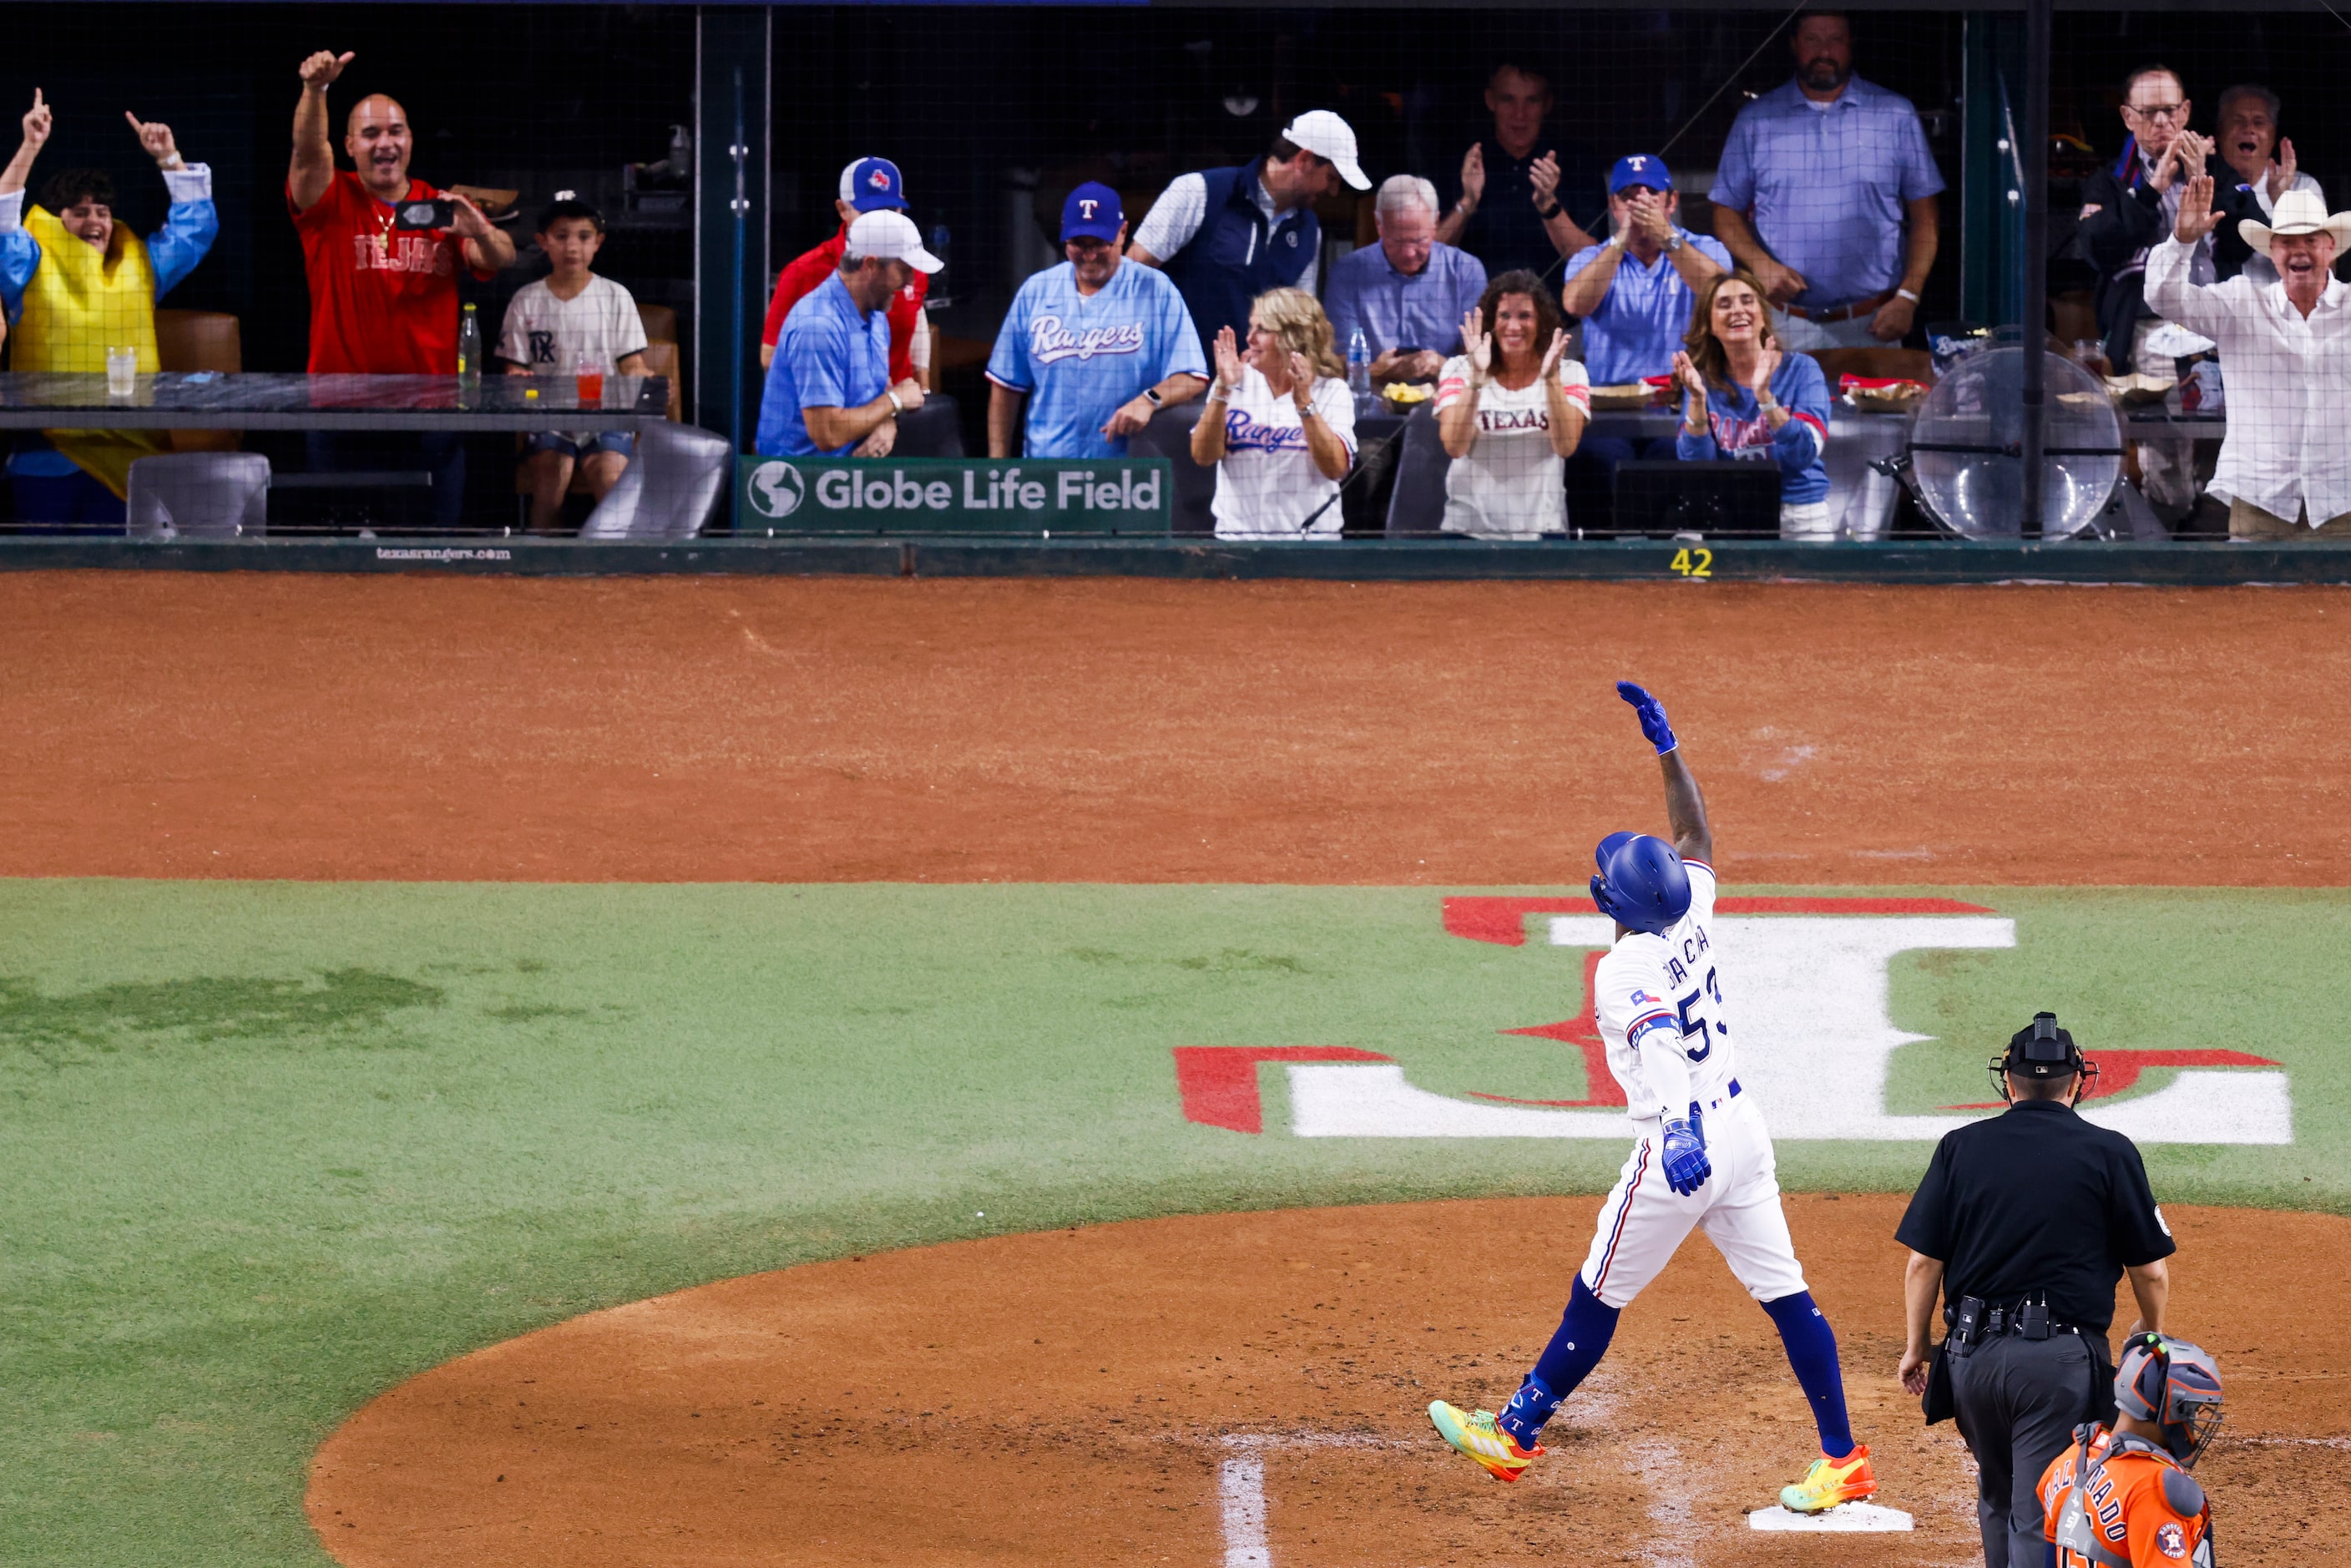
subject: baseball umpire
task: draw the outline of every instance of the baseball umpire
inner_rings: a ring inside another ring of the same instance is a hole
[[[2111,1429],[2090,1423],[2075,1429],[2073,1444],[2043,1472],[2040,1488],[2046,1539],[2055,1550],[2055,1568],[2212,1568],[2211,1522],[2205,1490],[2188,1474],[2220,1424],[2222,1391],[2216,1363],[2198,1346],[2149,1333],[2129,1340],[2113,1389],[2119,1411]]]
[[[1906,1271],[1907,1343],[1898,1372],[1906,1389],[1923,1396],[1929,1423],[1952,1415],[1979,1467],[1979,1519],[1987,1568],[2035,1568],[2048,1558],[2037,1482],[2082,1421],[2113,1418],[2109,1329],[2116,1280],[2126,1271],[2140,1313],[2130,1333],[2161,1333],[2174,1242],[2154,1200],[2139,1153],[2126,1135],[2085,1123],[2074,1111],[2096,1072],[2051,1012],[2039,1013],[1989,1065],[2008,1112],[1945,1134],[1895,1235],[1912,1252]],[[1929,1353],[1929,1323],[1939,1290],[1948,1336]]]

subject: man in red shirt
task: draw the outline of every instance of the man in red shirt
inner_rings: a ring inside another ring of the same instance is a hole
[[[328,90],[354,56],[320,50],[303,61],[286,196],[302,245],[311,299],[309,372],[455,375],[457,369],[459,261],[483,281],[515,260],[515,244],[465,198],[455,195],[451,226],[412,231],[398,227],[395,204],[445,195],[408,172],[414,140],[403,109],[387,95],[371,95],[351,108],[344,144],[358,172],[337,171],[329,132]],[[398,442],[403,447],[422,446],[425,466],[433,472],[435,522],[453,526],[462,515],[465,455],[457,436],[435,433]],[[343,440],[315,431],[308,438],[313,469],[397,467],[381,455],[391,438]]]
[[[793,260],[781,272],[767,314],[760,350],[762,368],[771,366],[784,320],[795,304],[839,271],[845,252],[848,226],[862,213],[878,210],[906,211],[900,170],[889,160],[869,157],[854,161],[841,172],[836,210],[841,226],[833,237]],[[891,331],[890,376],[892,385],[912,378],[929,391],[933,383],[927,372],[917,376],[913,364],[913,341],[929,284],[929,275],[914,272],[909,284],[893,296],[887,310]]]

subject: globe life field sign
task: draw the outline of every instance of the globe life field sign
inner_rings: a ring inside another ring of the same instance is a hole
[[[736,512],[737,532],[822,533],[1165,534],[1170,529],[1170,476],[1167,459],[1123,457],[1089,460],[853,459],[740,457]]]

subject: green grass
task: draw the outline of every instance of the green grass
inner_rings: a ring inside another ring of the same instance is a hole
[[[1425,1088],[1558,1097],[1582,1088],[1573,1051],[1497,1030],[1569,1017],[1581,998],[1574,955],[1445,936],[1434,891],[1289,888],[471,886],[0,882],[0,1560],[78,1565],[322,1563],[298,1507],[306,1459],[341,1416],[383,1387],[460,1353],[596,1306],[812,1258],[1056,1224],[1228,1207],[1605,1187],[1623,1152],[1614,1143],[1489,1145],[1475,1163],[1443,1143],[1302,1141],[1280,1134],[1280,1074],[1266,1073],[1269,1134],[1255,1139],[1182,1122],[1167,1049],[1176,1044],[1349,1044],[1393,1053]],[[2015,951],[1912,954],[1895,967],[1896,1021],[1935,1039],[1898,1053],[1891,1092],[1897,1110],[1982,1099],[1984,1056],[2049,998],[2087,1041],[2240,1047],[2293,1069],[2298,1142],[2289,1149],[2147,1151],[2163,1198],[2351,1208],[2351,1080],[2337,1040],[2351,896],[2328,892],[1956,891],[2019,918]],[[1925,1164],[1925,1145],[1793,1145],[1781,1150],[1791,1187],[1902,1188]]]

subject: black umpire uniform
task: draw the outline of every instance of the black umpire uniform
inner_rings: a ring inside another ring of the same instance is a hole
[[[2010,1071],[2033,1081],[2072,1076],[2077,1089],[2070,1098],[2015,1100],[2004,1114],[1957,1129],[1943,1137],[1896,1234],[1898,1241],[1927,1259],[1941,1261],[1946,1336],[1929,1369],[1926,1406],[1929,1423],[1951,1414],[1980,1467],[1979,1516],[1987,1568],[2038,1568],[2048,1557],[2037,1480],[2079,1422],[2113,1417],[2110,1330],[2116,1283],[2126,1268],[2142,1268],[2177,1250],[2153,1197],[2139,1152],[2126,1135],[2085,1123],[2071,1107],[2094,1072],[2052,1014],[2042,1013],[1990,1065],[2005,1100]]]

